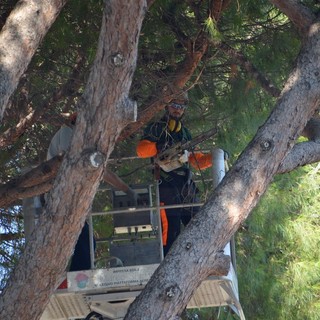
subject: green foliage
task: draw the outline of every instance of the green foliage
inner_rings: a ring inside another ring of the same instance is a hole
[[[218,31],[216,22],[215,22],[213,18],[209,17],[204,22],[206,29],[206,30],[209,34],[212,40],[215,41],[220,41],[222,38],[222,36],[220,32]]]
[[[254,315],[255,319],[305,319],[316,320],[319,314],[319,307],[318,298],[320,293],[319,288],[320,275],[319,270],[319,205],[319,186],[320,178],[317,167],[298,170],[290,174],[278,177],[238,234],[238,248],[239,282],[240,294],[246,314],[250,319],[250,314]]]
[[[5,284],[21,253],[24,247],[25,242],[23,232],[23,220],[21,219],[22,211],[21,206],[17,206],[7,209],[0,209],[1,229],[0,227],[1,233],[5,236],[12,236],[12,240],[8,239],[0,242],[0,294]]]

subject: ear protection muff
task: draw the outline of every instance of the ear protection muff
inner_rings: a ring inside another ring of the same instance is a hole
[[[182,126],[180,121],[179,120],[171,119],[168,122],[168,128],[170,132],[178,132],[180,131]]]

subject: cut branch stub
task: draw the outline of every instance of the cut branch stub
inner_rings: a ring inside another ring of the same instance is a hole
[[[165,295],[168,299],[172,299],[173,298],[178,294],[180,290],[177,286],[176,284],[171,286],[170,286],[165,289]]]
[[[263,140],[260,144],[260,146],[262,150],[263,151],[267,151],[271,149],[273,144],[274,143],[270,140]]]
[[[112,64],[116,67],[118,67],[122,65],[123,65],[124,61],[124,57],[122,53],[118,52],[111,56],[111,58]]]
[[[222,252],[218,252],[214,257],[215,260],[211,263],[210,263],[211,259],[210,258],[209,262],[211,265],[208,266],[208,270],[207,275],[210,276],[226,276],[228,273],[230,269],[231,259],[229,255],[226,255]]]
[[[104,154],[96,150],[91,149],[87,149],[82,152],[82,156],[84,167],[89,169],[90,170],[94,170],[98,168],[104,163],[105,159],[105,158]]]

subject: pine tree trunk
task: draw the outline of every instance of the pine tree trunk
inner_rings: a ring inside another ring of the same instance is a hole
[[[48,195],[48,203],[44,214],[27,244],[24,252],[9,280],[0,300],[0,319],[34,320],[39,319],[54,290],[58,285],[90,208],[109,156],[112,151],[116,140],[122,129],[129,121],[133,121],[136,111],[136,105],[127,98],[136,64],[138,39],[147,3],[143,0],[112,0],[106,2],[96,58],[83,96],[80,103],[77,121],[69,152],[65,155],[52,190]]]
[[[21,77],[25,71],[44,36],[53,23],[67,1],[68,0],[32,0],[24,1],[20,0],[7,19],[5,25],[1,31],[0,36],[0,59],[1,63],[0,70],[0,121],[1,121],[10,97],[13,93],[17,86]]]

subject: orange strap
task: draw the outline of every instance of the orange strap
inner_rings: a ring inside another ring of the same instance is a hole
[[[137,144],[136,151],[137,155],[141,158],[147,158],[155,156],[157,153],[157,151],[156,142],[153,142],[145,139],[140,141],[139,140],[138,146]]]
[[[160,214],[162,226],[162,239],[163,245],[164,247],[167,243],[168,233],[168,222],[166,212],[166,210],[162,208],[161,210],[160,208]],[[162,206],[165,204],[162,202],[159,204]]]

